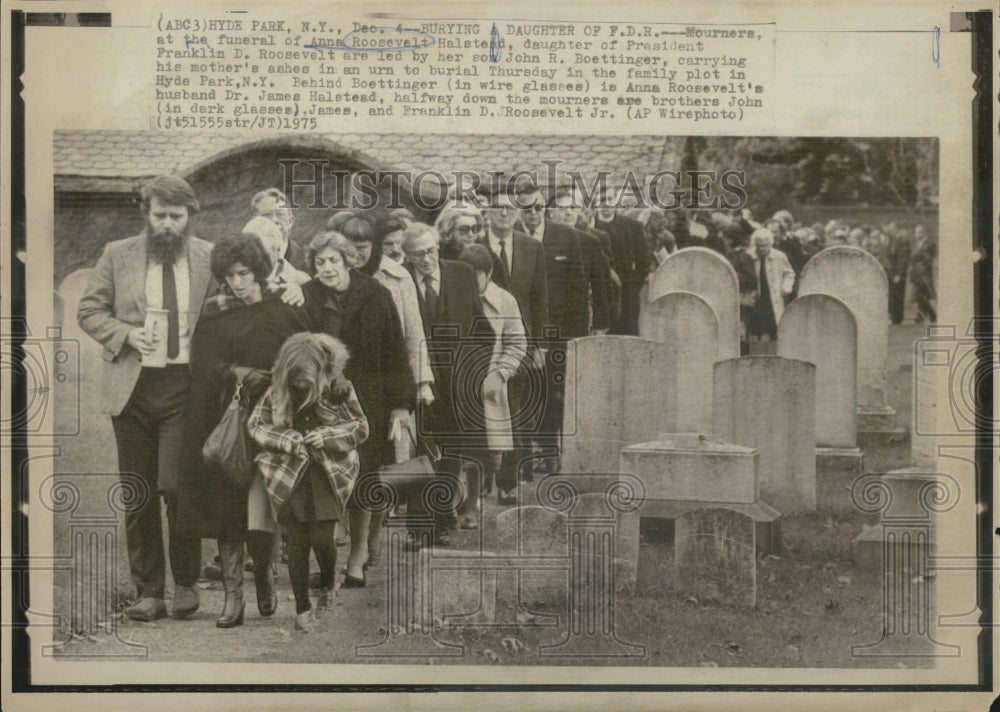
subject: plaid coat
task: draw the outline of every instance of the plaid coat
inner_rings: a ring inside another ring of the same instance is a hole
[[[317,416],[325,424],[315,429],[323,434],[325,447],[318,449],[305,445],[295,430],[274,425],[271,404],[270,388],[255,408],[248,421],[248,427],[251,437],[263,450],[254,459],[263,476],[273,513],[276,517],[291,494],[299,478],[304,474],[311,459],[322,467],[343,510],[346,506],[359,471],[359,460],[356,448],[368,438],[369,432],[368,422],[352,385],[348,396],[343,403],[336,405],[324,400],[317,408]]]

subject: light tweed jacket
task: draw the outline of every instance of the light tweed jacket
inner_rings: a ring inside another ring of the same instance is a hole
[[[80,327],[103,346],[102,393],[102,410],[112,415],[119,415],[130,399],[142,367],[140,353],[125,343],[129,331],[145,324],[147,255],[145,232],[136,236],[108,243],[92,273],[80,302],[77,316]],[[215,291],[216,286],[210,271],[210,259],[213,243],[190,236],[188,248],[189,282],[188,321],[189,333],[193,334],[206,297]]]

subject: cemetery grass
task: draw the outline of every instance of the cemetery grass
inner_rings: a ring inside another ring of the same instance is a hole
[[[294,608],[285,566],[278,567],[279,609],[274,618],[262,619],[255,610],[252,576],[245,576],[246,625],[223,631],[213,625],[222,608],[223,593],[218,582],[200,581],[202,606],[193,620],[137,623],[118,616],[118,632],[72,638],[64,623],[54,634],[64,653],[103,656],[127,644],[149,660],[179,662],[237,662],[510,665],[596,665],[823,668],[900,667],[899,659],[864,659],[851,656],[851,646],[877,642],[883,628],[881,574],[860,570],[852,561],[851,543],[864,526],[877,520],[845,505],[843,511],[783,517],[782,528],[785,549],[776,556],[760,558],[757,563],[758,603],[754,609],[733,608],[706,597],[699,599],[669,592],[670,554],[668,527],[644,526],[637,596],[619,593],[615,602],[615,629],[618,640],[642,647],[642,654],[624,658],[539,656],[540,646],[556,644],[565,636],[565,628],[540,627],[541,615],[511,614],[512,626],[503,628],[451,628],[436,621],[433,638],[452,647],[434,646],[436,653],[453,652],[443,657],[427,656],[431,636],[419,631],[399,637],[398,657],[383,656],[374,648],[370,657],[359,657],[359,645],[379,643],[386,631],[386,562],[370,570],[366,589],[340,589],[331,611],[320,612],[315,630],[307,636],[293,631]],[[115,466],[114,441],[108,420],[91,409],[82,417],[82,436],[67,442],[56,472],[112,472]],[[890,401],[897,410],[899,424],[909,424],[912,372],[899,367],[912,358],[912,343],[924,331],[916,324],[890,329]],[[866,452],[867,471],[906,467],[910,454],[907,440]],[[466,550],[495,541],[496,500],[486,497],[484,529],[459,533],[453,546]],[[853,473],[829,483],[835,496],[848,502]],[[68,611],[69,592],[57,589],[56,610]],[[98,403],[94,383],[84,383],[84,403]],[[56,517],[56,542],[69,533],[65,520]],[[119,607],[129,579],[119,568]],[[482,676],[484,683],[510,682],[500,674]],[[908,668],[933,665],[919,660],[904,663]],[[530,485],[522,501],[535,503]],[[103,492],[83,491],[83,497],[103,497]],[[340,564],[346,560],[347,547],[340,547]],[[595,639],[594,654],[606,649]],[[386,682],[375,673],[367,681]]]

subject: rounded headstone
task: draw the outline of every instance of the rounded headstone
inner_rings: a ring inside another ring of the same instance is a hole
[[[736,272],[727,259],[714,250],[700,247],[690,247],[679,250],[668,257],[657,269],[651,277],[647,294],[648,306],[664,295],[673,292],[688,292],[699,296],[713,309],[719,324],[718,354],[717,360],[737,357],[739,353],[739,286]]]
[[[842,448],[856,448],[857,412],[857,324],[851,311],[840,299],[824,294],[810,294],[794,300],[784,311],[779,325],[777,355],[816,364],[816,443],[819,447]]]
[[[675,369],[675,373],[669,380],[677,384],[677,426],[680,431],[708,433],[711,429],[712,366],[718,355],[718,321],[712,307],[698,295],[688,292],[670,292],[648,304],[640,316],[639,329],[641,337],[667,344],[672,352],[670,367]]]
[[[798,293],[800,297],[812,294],[824,294],[840,299],[851,311],[857,323],[857,386],[858,406],[882,408],[888,405],[886,367],[888,347],[888,282],[884,271],[877,259],[862,249],[850,246],[837,246],[823,250],[810,259],[801,272]]]
[[[84,293],[93,269],[86,268],[77,270],[66,276],[61,282],[57,293],[63,304],[63,319],[61,323],[64,335],[71,335],[78,338],[85,336],[84,332],[79,328],[76,317],[80,300]],[[87,336],[86,341],[96,345],[96,343]]]

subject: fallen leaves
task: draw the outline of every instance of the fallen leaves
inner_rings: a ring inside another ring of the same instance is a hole
[[[518,654],[524,651],[526,648],[520,640],[512,636],[501,639],[501,643],[506,651],[513,654]]]

